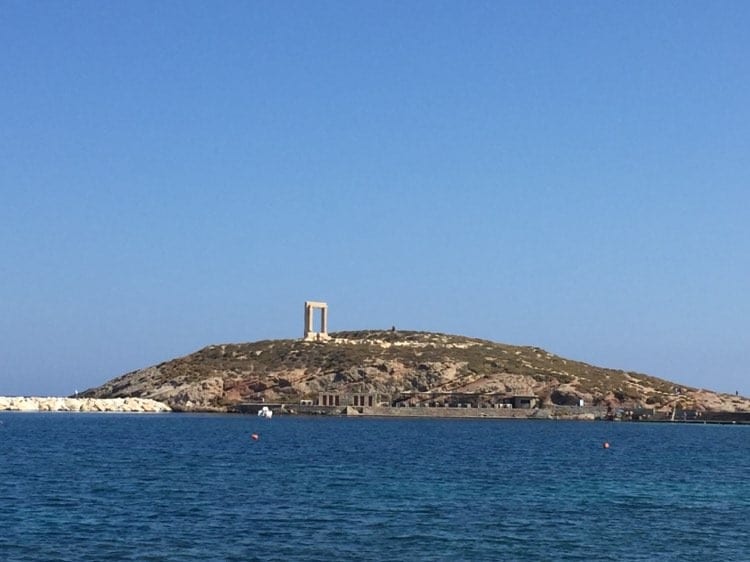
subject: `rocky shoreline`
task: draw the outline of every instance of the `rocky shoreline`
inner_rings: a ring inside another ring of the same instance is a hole
[[[155,413],[170,412],[173,410],[167,405],[152,399],[132,398],[80,398],[58,397],[0,397],[0,411],[39,412],[102,412],[125,413]]]

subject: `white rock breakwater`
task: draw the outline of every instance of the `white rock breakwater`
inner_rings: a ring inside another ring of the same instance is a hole
[[[118,412],[149,413],[170,412],[171,408],[165,404],[151,399],[131,398],[118,398],[106,399],[84,398],[48,397],[0,397],[0,411],[53,412]]]

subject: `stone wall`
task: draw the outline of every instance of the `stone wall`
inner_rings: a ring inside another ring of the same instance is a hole
[[[459,407],[365,407],[361,409],[363,415],[378,416],[407,417],[461,418],[477,418],[522,419],[539,417],[538,413],[543,410],[520,409]]]
[[[361,414],[372,416],[453,418],[481,418],[504,419],[557,419],[580,420],[592,420],[601,418],[601,413],[596,412],[592,409],[577,408],[565,409],[535,409],[521,408],[517,409],[499,408],[449,407],[366,407],[357,409]]]

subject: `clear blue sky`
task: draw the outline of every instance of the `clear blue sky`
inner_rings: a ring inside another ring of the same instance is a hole
[[[0,12],[0,394],[70,394],[127,372],[189,353],[209,344],[302,336],[304,300],[328,301],[331,331],[388,327],[446,332],[545,348],[553,353],[607,367],[638,371],[701,387],[750,395],[750,32],[749,2],[466,2],[267,2],[34,2],[5,0]]]

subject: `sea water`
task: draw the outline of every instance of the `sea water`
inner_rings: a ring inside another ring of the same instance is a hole
[[[4,413],[0,415],[0,560],[40,560],[656,560],[750,560],[750,426],[535,421],[276,417],[270,420],[247,416],[170,414],[158,415]]]

